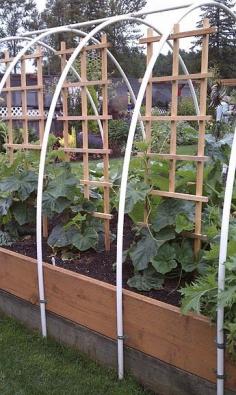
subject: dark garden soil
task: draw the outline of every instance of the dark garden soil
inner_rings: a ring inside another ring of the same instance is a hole
[[[110,252],[98,252],[91,250],[79,254],[72,259],[74,260],[63,260],[59,257],[55,257],[56,266],[60,267],[103,281],[115,285],[116,280],[116,276],[114,268],[114,264],[116,260],[116,242],[113,241]],[[133,276],[133,268],[132,263],[128,261],[123,265],[123,286],[124,288],[138,293],[170,304],[176,306],[180,306],[180,294],[178,290],[179,287],[184,285],[185,281],[190,279],[184,279],[180,280],[179,278],[166,279],[163,289],[159,290],[152,290],[148,292],[142,292],[128,286],[126,281]],[[36,259],[36,243],[35,236],[32,236],[15,243],[11,246],[5,248]],[[128,248],[133,239],[132,230],[132,222],[126,217],[124,231],[124,250]],[[46,239],[43,242],[43,260],[48,263],[52,263],[53,251],[47,244]],[[111,223],[111,231],[116,234],[116,229],[117,223],[115,218]]]

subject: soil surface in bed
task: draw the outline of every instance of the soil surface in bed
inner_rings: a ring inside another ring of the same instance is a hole
[[[63,260],[59,257],[53,255],[53,251],[47,244],[46,239],[43,242],[43,262],[52,263],[52,257],[55,257],[56,266],[64,268],[114,285],[116,282],[116,274],[114,268],[114,264],[116,260],[116,242],[111,243],[111,250],[108,252],[98,252],[91,250],[79,254],[78,257],[72,260]],[[163,289],[157,290],[152,290],[148,292],[143,292],[139,291],[134,288],[130,288],[127,284],[128,279],[133,276],[133,264],[128,260],[123,267],[123,288],[127,289],[132,291],[176,306],[180,306],[180,294],[178,290],[186,281],[190,282],[190,278],[181,279],[177,278],[170,279],[166,279]],[[36,259],[37,258],[36,249],[36,241],[35,236],[32,236],[15,243],[11,246],[5,248]],[[125,221],[124,234],[124,250],[128,248],[133,240],[132,229],[132,223],[127,216]],[[117,222],[115,217],[111,222],[111,232],[116,233]]]

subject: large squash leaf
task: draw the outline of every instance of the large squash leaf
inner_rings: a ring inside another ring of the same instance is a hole
[[[36,173],[32,172],[33,171],[29,171],[27,172],[23,172],[20,174],[16,174],[18,175],[11,176],[0,181],[0,191],[3,192],[17,192],[18,196],[19,196],[20,200],[24,201],[25,200],[29,197],[32,192],[36,191],[37,187],[37,181],[38,181]]]
[[[95,248],[97,244],[98,240],[98,234],[94,228],[88,227],[82,232],[77,232],[75,231],[72,237],[71,242],[75,248],[76,247],[79,251],[85,251],[91,248]]]
[[[174,199],[167,199],[157,206],[157,211],[156,216],[153,217],[152,222],[153,227],[154,231],[158,232],[167,226],[171,226],[175,225],[176,221],[176,217],[180,214],[184,214],[190,222],[194,217],[194,203],[189,201],[185,201]]]
[[[176,256],[175,250],[170,244],[166,244],[159,248],[157,256],[151,259],[151,263],[158,273],[164,274],[168,273],[173,269],[177,267]]]
[[[147,185],[141,182],[133,181],[132,181],[128,184],[127,188],[125,206],[125,213],[127,213],[131,212],[136,204],[137,203],[141,201],[144,202],[145,199],[150,189]]]
[[[159,249],[166,241],[170,240],[175,238],[175,234],[172,230],[167,228],[158,233],[157,237],[152,237],[148,230],[145,230],[142,239],[130,249],[129,254],[134,266],[137,271],[147,269],[148,265],[152,258],[156,256]]]
[[[129,287],[138,289],[140,291],[150,291],[151,289],[158,290],[162,288],[163,286],[164,280],[163,276],[162,276],[156,272],[153,268],[149,268],[145,270],[144,269],[143,273],[138,273],[128,280],[127,285],[128,283]]]

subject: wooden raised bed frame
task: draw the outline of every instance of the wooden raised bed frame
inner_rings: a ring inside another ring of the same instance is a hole
[[[216,350],[215,341],[215,326],[211,324],[207,318],[191,314],[187,316],[183,316],[178,308],[170,305],[135,293],[124,289],[124,323],[125,345],[187,372],[209,381],[215,383]],[[46,305],[48,311],[105,336],[111,339],[116,339],[115,286],[45,263],[44,265]],[[0,289],[33,304],[38,304],[38,293],[36,260],[17,253],[0,248]],[[227,376],[226,387],[236,392],[236,366],[226,360],[226,370]]]

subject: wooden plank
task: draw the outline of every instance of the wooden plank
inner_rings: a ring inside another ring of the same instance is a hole
[[[92,44],[84,47],[83,49],[84,51],[97,50],[105,48],[108,48],[112,46],[111,43],[101,43],[97,44]],[[70,48],[68,49],[61,49],[61,50],[56,52],[55,55],[63,55],[72,54],[75,50],[75,48]]]
[[[39,126],[39,134],[40,144],[42,144],[44,132],[44,118],[43,120],[44,114],[44,101],[43,82],[43,74],[42,55],[42,50],[40,46],[38,46],[37,51],[39,56],[38,56],[36,60],[37,68],[37,83],[40,88],[37,93],[38,104],[39,116],[41,117],[38,122]]]
[[[29,133],[28,128],[27,109],[27,91],[23,89],[21,91],[21,104],[22,108],[23,128],[23,142],[26,146],[29,142]],[[22,61],[21,59],[21,75],[20,73],[21,83],[22,87],[26,86],[26,66],[24,58]]]
[[[103,149],[109,149],[108,124],[109,117],[108,114],[108,86],[103,84],[102,89],[102,115],[104,118],[102,123],[103,129]],[[104,44],[104,48],[101,51],[101,80],[107,80],[108,78],[107,67],[108,69],[107,53],[107,49],[106,45],[107,41],[107,37],[106,34],[102,34],[101,39],[101,43]],[[105,218],[104,223],[104,238],[105,250],[109,252],[111,243],[110,238],[110,220]],[[109,215],[110,213],[110,186],[104,186],[104,191],[103,195],[104,201],[103,208],[104,210],[104,214]],[[109,155],[108,153],[103,156],[103,169],[104,181],[109,184],[109,178],[110,174],[109,169]]]
[[[24,116],[8,116],[4,117],[4,120],[26,120],[30,121],[31,120],[36,120],[45,119],[48,117],[44,116],[31,116],[28,115]]]
[[[150,193],[151,195],[165,197],[179,199],[192,201],[199,202],[203,202],[207,203],[208,202],[208,198],[203,196],[198,195],[194,195],[182,193],[165,191],[153,190]]]
[[[21,60],[34,59],[40,57],[38,56],[42,56],[44,55],[39,55],[38,52],[34,52],[32,53],[27,55],[23,55],[21,58]],[[8,59],[7,62],[5,60],[1,59],[0,62],[1,63],[9,63],[13,61],[14,60],[14,56],[12,59],[12,57]]]
[[[149,81],[146,88],[146,99],[145,114],[147,117],[151,117],[152,113],[153,92],[153,88],[151,80],[152,78],[152,73],[151,73]],[[152,124],[151,120],[147,121],[145,125],[146,139],[148,146],[147,152],[149,153],[151,152],[152,130]],[[150,212],[149,202],[147,197],[146,197],[144,205],[144,217],[143,219],[144,223],[148,224]],[[147,56],[146,58],[147,68],[153,55],[153,44],[148,42],[147,47]],[[147,157],[147,166],[145,166],[144,180],[147,185],[148,185],[149,181],[150,163],[149,157]],[[147,34],[148,38],[153,36],[153,29],[148,27]]]
[[[12,92],[19,91],[34,91],[41,90],[43,87],[43,85],[38,85],[38,84],[36,85],[24,85],[6,88],[3,88],[2,91],[5,92],[9,92],[14,91]]]
[[[3,118],[9,122],[7,122],[8,140],[7,140],[9,144],[13,144],[14,140],[13,135],[13,128],[12,109],[12,95],[10,91],[6,91],[6,98],[7,110],[8,116]],[[4,60],[6,64],[6,67],[9,67],[9,52],[5,50],[4,55]],[[10,163],[14,162],[13,161],[13,149],[9,146],[8,152]],[[10,75],[7,79],[6,84],[6,89],[10,89],[11,87],[11,78]]]
[[[107,85],[112,83],[112,81],[107,79],[108,80],[97,80],[85,81],[71,82],[67,82],[63,84],[63,87],[66,88],[74,87],[89,86],[98,86]]]
[[[123,289],[124,299],[124,323],[125,345],[165,362],[178,368],[204,378],[215,383],[216,346],[215,341],[215,327],[206,317],[190,314],[184,317],[178,308]],[[115,287],[97,280],[44,263],[45,291],[47,303],[46,308],[59,316],[116,340],[115,291]],[[38,294],[36,260],[21,255],[4,249],[0,248],[0,289],[10,293],[34,304],[38,304]],[[236,389],[236,366],[227,360],[226,369],[227,376],[226,383],[227,388]]]
[[[221,83],[225,86],[236,86],[236,79],[221,79]]]
[[[171,124],[170,147],[170,155],[176,155],[177,145],[177,123],[175,119],[178,113],[178,81],[173,79],[172,84],[172,88],[171,111]],[[180,46],[178,38],[175,38],[173,44],[173,54],[172,75],[176,77],[179,73],[179,50]],[[175,186],[176,164],[176,159],[170,159],[169,170],[169,192],[175,192]],[[179,24],[174,24],[174,34],[179,34]]]
[[[102,187],[112,187],[113,184],[107,181],[103,181],[89,180],[85,180],[81,179],[80,182],[81,184],[85,184],[93,186]]]
[[[212,120],[212,116],[206,115],[198,115],[188,116],[179,115],[175,116],[167,115],[162,115],[158,116],[149,116],[151,117],[143,116],[142,116],[138,118],[144,121],[177,121],[175,122],[184,121],[208,121]]]
[[[210,157],[206,156],[200,156],[188,155],[170,154],[149,153],[148,153],[146,155],[151,158],[156,158],[166,160],[175,159],[173,160],[185,161],[204,162],[208,161]],[[144,154],[141,152],[136,155],[141,157],[144,156]]]
[[[84,148],[66,148],[62,147],[58,149],[66,152],[77,153],[82,153],[95,154],[97,155],[102,154],[100,155],[110,154],[111,152],[111,150],[109,149],[102,149]]]
[[[201,73],[205,73],[208,71],[208,67],[209,35],[205,35],[202,40],[201,70]],[[208,86],[207,77],[201,81],[200,88],[200,115],[204,116],[206,114],[207,102],[207,84]],[[204,119],[199,122],[198,146],[197,155],[204,155],[205,149],[205,131],[206,123]],[[201,196],[203,192],[204,170],[204,163],[197,162],[196,188],[196,194]],[[197,202],[195,210],[195,233],[201,234],[202,228],[202,202]],[[197,239],[194,244],[194,248],[196,256],[198,254],[201,248],[201,240]],[[210,26],[208,19],[204,19],[203,24],[204,29]]]
[[[184,75],[175,75],[169,76],[153,77],[152,76],[151,81],[152,83],[167,82],[175,81],[194,80],[200,80],[206,78],[211,78],[213,75],[213,73],[209,73],[200,73]]]
[[[88,150],[88,109],[87,94],[86,87],[82,85],[81,90],[81,101],[82,117],[82,121],[83,143],[83,149],[85,150],[83,153],[83,179],[89,179],[89,158],[87,150]],[[87,55],[86,51],[82,51],[81,54],[80,58],[81,70],[81,81],[87,81]],[[89,199],[89,186],[85,184],[84,189],[84,197],[88,199]]]
[[[7,143],[9,144],[5,144],[3,145],[7,148],[11,148],[15,150],[25,149],[32,150],[41,150],[41,145],[35,144],[11,144]]]
[[[72,121],[78,121],[101,120],[111,120],[112,118],[112,116],[108,115],[90,115],[72,116],[64,116],[66,115],[57,117],[57,120]]]
[[[212,27],[208,28],[204,28],[198,29],[182,32],[174,32],[174,34],[169,35],[168,40],[173,40],[178,39],[191,37],[196,36],[196,37],[199,36],[213,34],[217,32],[217,28],[215,27]],[[144,44],[152,42],[158,42],[161,40],[162,36],[158,35],[158,36],[143,38],[142,37],[139,41],[140,44]]]
[[[67,118],[68,114],[68,91],[66,88],[62,87],[61,93],[62,97],[62,110],[64,117],[62,120],[63,122],[63,129],[64,147],[67,148],[68,148],[69,144],[69,139],[68,135],[69,127],[69,123]],[[66,55],[64,54],[62,54],[61,59],[61,73],[63,73],[63,71],[66,66],[67,61],[66,60]],[[66,44],[65,42],[61,42],[61,51],[66,51]],[[66,155],[66,161],[69,161],[69,155]]]
[[[113,217],[113,215],[105,213],[95,212],[92,213],[93,217],[102,219],[107,220],[111,220]]]

